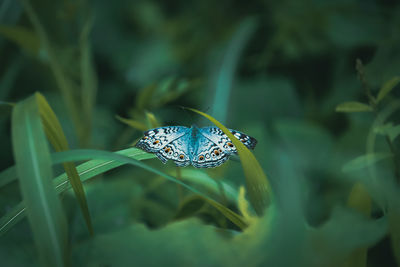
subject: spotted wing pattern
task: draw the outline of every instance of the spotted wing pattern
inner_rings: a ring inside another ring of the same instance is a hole
[[[189,135],[185,135],[181,137],[180,137],[169,143],[157,152],[156,155],[163,163],[165,163],[169,160],[173,160],[176,165],[180,167],[184,167],[190,164],[190,157],[189,146],[190,142],[187,142],[190,140],[188,140],[190,136]]]
[[[237,154],[237,150],[236,148],[226,134],[223,133],[223,131],[216,127],[205,127],[200,129],[201,134],[218,145],[221,149],[227,153],[232,154],[232,153]],[[235,130],[229,129],[230,132],[248,148],[250,149],[254,149],[258,141],[254,138],[245,134]]]
[[[214,142],[210,140],[200,133],[197,137],[197,144],[194,150],[191,164],[195,167],[200,168],[211,168],[216,167],[222,164],[229,159],[229,153],[227,153],[219,146]]]
[[[153,152],[151,153],[157,152],[168,144],[190,132],[190,128],[185,127],[181,126],[169,126],[167,127],[162,127],[149,130],[145,132],[143,137],[137,142],[136,147],[140,148],[147,152]]]

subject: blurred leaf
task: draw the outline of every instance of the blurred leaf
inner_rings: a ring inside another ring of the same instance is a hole
[[[238,198],[238,192],[230,185],[223,181],[217,181],[211,177],[208,173],[203,170],[198,169],[186,168],[182,168],[180,171],[181,174],[179,178],[186,182],[193,183],[204,188],[208,193],[213,193],[218,196],[223,196],[224,199],[233,203],[236,203]]]
[[[47,137],[54,148],[57,152],[64,151],[69,149],[67,140],[64,134],[61,126],[56,116],[44,97],[39,93],[35,93],[36,99],[38,104],[40,115],[44,128]],[[74,163],[65,162],[63,166],[68,176],[76,197],[80,206],[83,215],[87,226],[90,233],[93,234],[93,229],[92,225],[89,211],[85,195],[84,189]]]
[[[191,217],[195,214],[204,206],[205,202],[206,201],[202,198],[194,195],[195,196],[190,196],[184,199],[180,204],[177,212],[175,216],[174,217],[175,220],[180,220],[185,219]]]
[[[241,185],[239,191],[238,204],[238,208],[240,212],[246,220],[249,224],[250,223],[256,220],[256,217],[252,216],[250,213],[249,208],[249,204],[245,198],[245,188],[242,186]]]
[[[388,123],[381,126],[375,127],[374,130],[375,133],[388,136],[391,142],[392,142],[399,136],[400,132],[400,125],[393,126],[393,123]]]
[[[41,261],[44,266],[63,266],[66,262],[67,228],[66,219],[60,202],[52,184],[52,164],[49,150],[41,122],[36,94],[24,101],[18,103],[13,110],[12,119],[12,137],[13,147],[17,170],[20,182],[20,186],[23,198],[27,208],[27,214]]]
[[[340,104],[336,107],[336,111],[339,112],[368,112],[373,111],[372,107],[366,104],[358,102],[354,102],[347,102]]]
[[[40,40],[36,34],[33,31],[23,27],[17,26],[12,26],[0,25],[0,34],[7,39],[13,42],[19,46],[29,54],[36,56],[38,56],[40,48]]]
[[[146,114],[147,124],[148,124],[148,128],[156,128],[161,126],[161,125],[156,118],[153,113],[149,112],[144,113]]]
[[[92,28],[93,23],[93,19],[88,19],[83,28],[80,39],[81,77],[81,84],[82,82],[81,94],[82,104],[85,116],[85,122],[88,124],[89,132],[91,132],[93,111],[96,98],[97,90],[97,77],[93,62],[92,55],[92,51],[91,46],[89,40],[89,35]]]
[[[390,80],[384,83],[382,87],[380,89],[377,96],[377,102],[380,102],[395,86],[400,82],[400,78],[399,76],[395,76]]]
[[[212,122],[225,133],[232,142],[237,149],[246,179],[246,183],[249,194],[250,201],[258,215],[261,216],[270,203],[272,197],[272,192],[268,181],[266,176],[258,162],[254,156],[245,145],[238,140],[226,127],[209,115],[195,109],[188,108],[188,109],[205,117]]]
[[[257,21],[253,18],[247,18],[242,20],[237,29],[223,53],[222,61],[220,64],[219,69],[213,71],[214,73],[214,82],[212,85],[212,92],[214,92],[212,108],[212,116],[223,123],[226,123],[226,119],[228,111],[228,106],[230,98],[230,93],[233,86],[235,73],[240,57],[245,46],[250,39],[250,38],[255,31],[257,25]]]
[[[371,199],[363,184],[357,182],[353,187],[350,193],[347,203],[348,206],[362,213],[367,217],[370,217],[371,211]],[[347,266],[352,267],[367,267],[367,253],[368,247],[363,248],[359,248],[352,252],[348,258],[346,262]]]
[[[348,172],[365,168],[380,161],[394,156],[390,153],[369,153],[371,154],[366,154],[358,157],[345,164],[342,168],[342,171],[347,172]]]
[[[135,129],[142,131],[146,131],[148,129],[144,123],[131,119],[129,119],[123,118],[117,115],[116,114],[116,118],[120,121],[126,124]]]
[[[35,11],[32,7],[29,1],[25,0],[22,2],[25,10],[31,22],[34,27],[35,31],[41,42],[45,51],[48,55],[49,61],[49,66],[52,71],[56,81],[57,85],[61,91],[62,97],[65,102],[77,132],[79,140],[81,144],[87,144],[87,139],[90,135],[90,131],[88,130],[88,126],[84,121],[80,110],[74,95],[76,92],[73,82],[66,74],[54,49],[45,30],[38,17]]]
[[[312,247],[310,253],[307,258],[318,266],[364,266],[364,257],[363,250],[370,247],[375,244],[384,237],[387,232],[388,226],[388,222],[385,217],[378,219],[368,219],[361,215],[344,208],[337,207],[334,210],[329,221],[322,226],[316,229],[312,229],[310,233]],[[315,258],[311,257],[315,254]]]

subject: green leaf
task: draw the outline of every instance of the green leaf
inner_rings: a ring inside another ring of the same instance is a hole
[[[388,158],[392,157],[393,155],[389,153],[369,153],[371,154],[366,154],[358,157],[352,160],[343,166],[342,169],[343,172],[348,172],[357,170],[365,168],[382,160]]]
[[[353,101],[351,102],[347,102],[340,104],[336,107],[336,112],[368,112],[373,111],[372,107],[366,104],[358,102]]]
[[[129,119],[124,118],[117,115],[116,114],[116,118],[120,121],[126,124],[135,129],[142,131],[146,131],[148,129],[144,123],[140,122],[135,120]]]
[[[42,122],[44,126],[45,132],[50,142],[56,151],[64,151],[69,149],[68,145],[67,140],[64,134],[61,126],[56,116],[48,103],[44,97],[39,93],[35,93],[36,101],[37,101]],[[65,162],[63,166],[69,178],[76,197],[80,206],[83,215],[90,234],[93,234],[93,229],[85,195],[84,189],[75,166],[72,162]]]
[[[32,31],[26,28],[18,26],[10,26],[0,25],[0,34],[4,37],[13,42],[19,46],[24,50],[30,54],[36,56],[39,54],[40,44],[40,40],[36,34]]]
[[[93,25],[93,21],[90,17],[85,24],[81,34],[80,42],[81,76],[81,92],[82,106],[85,118],[84,122],[85,121],[88,126],[88,132],[85,138],[89,138],[91,132],[93,117],[93,111],[95,103],[98,85],[98,81],[95,69],[93,63],[91,46],[89,40],[89,35]]]
[[[397,85],[400,81],[400,77],[398,76],[396,76],[391,79],[383,84],[383,85],[380,89],[377,96],[377,101],[378,103]]]
[[[270,185],[265,174],[260,165],[255,157],[244,144],[237,139],[226,127],[209,115],[195,109],[188,108],[188,109],[201,115],[207,118],[225,133],[231,140],[237,149],[246,179],[246,185],[249,196],[250,201],[255,210],[258,215],[262,215],[264,211],[270,203],[272,197],[272,193]]]
[[[107,171],[123,165],[124,164],[114,160],[102,160],[95,159],[86,162],[78,166],[77,170],[82,182],[94,177]],[[13,226],[21,220],[25,215],[25,206],[21,203],[0,219],[0,236],[7,232]],[[148,153],[136,148],[131,148],[115,152],[117,153],[138,160],[143,160],[157,157],[154,154]],[[57,193],[64,192],[72,187],[65,172],[52,180]],[[4,178],[9,179],[10,182],[16,180],[17,174],[16,176],[15,165],[3,171],[0,175],[0,184]],[[62,163],[63,158],[55,162],[53,153],[52,157],[53,164]]]
[[[255,18],[245,18],[239,25],[224,52],[219,68],[220,69],[215,70],[213,89],[214,94],[212,108],[212,116],[225,124],[227,115],[230,96],[234,81],[235,73],[240,57],[245,46],[250,39],[250,38],[255,31],[257,24]]]
[[[40,118],[39,110],[35,95],[26,100],[18,103],[15,107],[12,114],[12,137],[13,149],[22,196],[24,201],[29,222],[32,230],[35,243],[43,266],[63,266],[66,262],[67,228],[66,219],[61,206],[61,203],[52,184],[52,166],[50,154],[47,142]]]
[[[388,123],[374,128],[374,132],[378,134],[385,135],[387,135],[392,143],[400,134],[400,125],[393,126],[393,123]]]
[[[131,164],[136,166],[143,167],[148,170],[183,186],[195,193],[199,195],[220,211],[229,219],[239,227],[243,229],[247,226],[242,217],[217,202],[214,201],[197,190],[185,184],[171,176],[165,174],[147,165],[137,162],[141,160],[149,159],[157,157],[154,154],[148,153],[136,148],[130,148],[115,153],[111,152],[92,150],[76,150],[57,153],[52,155],[53,164],[69,161],[82,160],[90,158],[103,158],[99,159],[91,160],[80,165],[77,168],[79,175],[82,181],[85,181],[97,175],[125,164]],[[14,225],[24,217],[24,206],[19,205],[10,211],[11,215],[7,214],[0,219],[0,236],[9,230]],[[58,194],[59,193],[63,192],[71,187],[66,174],[64,173],[54,179],[54,186]],[[16,216],[12,216],[12,214],[17,214]]]
[[[137,160],[111,152],[96,150],[83,150],[71,150],[57,153],[55,156],[56,161],[74,161],[84,160],[92,158],[112,160],[115,160],[121,163],[134,165],[136,166],[163,177],[170,181],[174,182],[182,186],[196,194],[202,197],[210,204],[220,211],[225,216],[240,228],[243,229],[247,227],[247,223],[243,219],[242,217],[229,209],[216,201],[210,198],[196,189],[171,176],[166,174],[143,163]]]

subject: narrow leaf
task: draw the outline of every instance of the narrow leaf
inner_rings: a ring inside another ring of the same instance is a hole
[[[373,111],[372,107],[366,104],[358,102],[352,101],[354,102],[347,102],[340,104],[336,107],[336,112],[368,112]]]
[[[239,215],[190,186],[182,182],[171,176],[165,174],[139,161],[140,160],[155,158],[154,154],[147,153],[137,148],[130,148],[116,153],[104,151],[92,150],[73,150],[57,153],[53,155],[53,164],[69,161],[74,161],[83,160],[91,158],[97,158],[97,159],[86,162],[78,166],[77,169],[82,180],[85,181],[97,175],[105,172],[109,170],[120,166],[124,164],[129,164],[141,167],[151,172],[161,176],[180,185],[197,194],[203,198],[220,211],[226,217],[243,230],[247,225],[243,218]],[[18,216],[7,215],[0,219],[0,236],[6,232],[13,225],[23,218],[24,212],[21,206],[18,206],[9,213],[14,214],[18,214]],[[54,185],[58,193],[61,193],[71,187],[65,173],[54,179]],[[7,221],[5,217],[9,218],[12,217],[14,221]]]
[[[220,69],[214,71],[215,74],[213,88],[214,95],[212,107],[212,116],[225,124],[227,115],[229,102],[229,98],[234,82],[235,73],[240,57],[245,46],[256,29],[257,24],[255,18],[245,18],[239,25],[224,52],[219,68]]]
[[[36,56],[39,54],[40,44],[40,40],[34,32],[26,28],[17,26],[10,26],[0,25],[0,34],[4,37],[18,45],[22,49],[26,51],[28,53],[32,55]]]
[[[237,149],[246,179],[246,185],[249,196],[250,201],[256,211],[257,215],[261,216],[266,208],[270,203],[272,197],[272,193],[270,185],[264,172],[255,157],[244,144],[239,141],[226,127],[209,115],[195,109],[188,108],[188,109],[201,115],[208,119],[224,132],[231,140]]]
[[[77,169],[82,182],[94,177],[107,171],[123,165],[124,164],[114,160],[102,160],[95,159],[86,162],[78,166]],[[0,219],[0,236],[7,232],[13,226],[21,220],[25,215],[25,205],[21,202],[8,213]],[[116,152],[116,153],[139,160],[151,159],[156,157],[154,154],[148,153],[136,148],[127,149]],[[65,172],[52,180],[57,193],[64,192],[72,187]],[[8,178],[11,181],[17,180],[16,167],[14,165],[0,174],[0,182],[3,177],[7,178],[7,173],[13,178]],[[53,164],[63,163],[63,158],[56,161],[53,153],[52,158]]]
[[[345,172],[353,171],[365,168],[382,160],[393,156],[392,154],[388,153],[369,153],[371,154],[366,154],[358,157],[352,160],[343,166],[342,171]]]
[[[142,131],[146,131],[148,129],[144,123],[140,122],[135,120],[129,119],[124,118],[117,115],[116,114],[116,118],[120,121],[135,129]]]
[[[67,141],[61,126],[55,114],[46,100],[39,92],[35,94],[39,109],[40,115],[44,126],[45,132],[50,142],[56,151],[64,151],[69,149]],[[79,177],[78,173],[74,164],[70,162],[65,162],[63,166],[69,178],[76,197],[80,206],[83,215],[90,234],[93,234],[93,229],[83,186]]]
[[[380,89],[377,96],[377,102],[380,102],[387,94],[391,92],[391,91],[400,81],[400,76],[396,76],[391,79],[383,84],[383,85]]]
[[[24,101],[18,103],[15,107],[12,114],[12,137],[13,149],[22,196],[26,205],[27,216],[32,230],[35,243],[43,266],[63,266],[66,262],[67,229],[65,217],[60,202],[52,184],[52,164],[48,146],[40,119],[39,111],[35,95]]]

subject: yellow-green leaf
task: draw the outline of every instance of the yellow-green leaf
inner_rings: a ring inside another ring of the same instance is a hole
[[[370,153],[358,157],[345,164],[342,169],[342,171],[347,172],[362,169],[384,159],[394,156],[392,154],[388,153]]]
[[[45,131],[47,137],[52,145],[56,151],[64,151],[69,149],[67,141],[61,126],[55,114],[46,100],[40,93],[36,93],[35,96],[39,109],[41,120],[43,124]],[[92,224],[83,186],[78,173],[76,169],[75,164],[70,162],[65,162],[63,166],[67,174],[74,192],[76,196],[89,231],[93,235],[93,229]]]
[[[135,129],[142,131],[146,131],[148,129],[144,123],[140,122],[135,120],[129,119],[124,118],[117,115],[116,114],[116,118],[120,121],[126,124]]]
[[[26,28],[18,26],[10,26],[0,25],[0,34],[7,39],[13,42],[19,46],[24,50],[30,54],[37,56],[39,52],[40,46],[40,40],[36,34],[32,31]]]
[[[379,102],[389,93],[400,81],[400,76],[396,76],[391,79],[383,84],[378,93],[377,98],[377,102]]]
[[[255,157],[244,144],[237,139],[226,127],[209,115],[195,109],[188,108],[188,109],[201,115],[205,117],[215,124],[219,128],[229,137],[235,146],[238,152],[245,176],[246,180],[246,184],[247,190],[249,194],[249,198],[252,205],[257,214],[261,216],[270,203],[271,202],[272,194],[271,188],[266,176],[260,165]]]
[[[350,101],[352,102],[347,102],[340,104],[336,107],[336,111],[339,112],[368,112],[373,111],[372,107],[366,104],[354,101]]]

